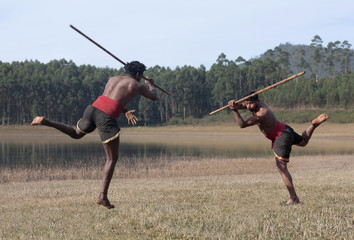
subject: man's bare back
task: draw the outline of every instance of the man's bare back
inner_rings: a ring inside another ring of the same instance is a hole
[[[139,95],[143,95],[143,96],[156,101],[156,95],[155,90],[152,85],[149,81],[145,80],[145,84],[149,87],[150,90],[147,89],[147,87],[129,75],[123,76],[117,76],[110,78],[106,84],[104,91],[102,95],[103,95],[120,103],[124,107],[132,100]],[[155,94],[151,93],[152,90]]]

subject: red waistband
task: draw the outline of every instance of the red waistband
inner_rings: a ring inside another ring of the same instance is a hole
[[[94,107],[104,112],[113,118],[116,119],[119,117],[120,113],[122,113],[123,109],[123,106],[118,102],[105,96],[102,95],[97,98],[97,100],[91,105]]]
[[[266,138],[270,139],[272,142],[273,143],[278,136],[284,131],[286,125],[285,124],[278,121],[274,126],[270,132],[266,135]],[[273,147],[273,144],[272,145]]]

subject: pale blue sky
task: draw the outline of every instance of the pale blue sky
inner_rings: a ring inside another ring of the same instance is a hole
[[[0,5],[0,61],[5,62],[35,60],[45,63],[55,59],[73,60],[77,65],[88,64],[100,67],[120,68],[121,64],[69,27],[72,24],[125,62],[136,60],[143,62],[148,68],[156,65],[172,67],[188,65],[198,67],[202,64],[209,69],[221,52],[225,53],[228,59],[235,60],[239,55],[247,59],[259,56],[267,50],[272,49],[282,43],[303,44],[309,45],[315,35],[319,35],[326,46],[328,42],[348,40],[354,46],[354,0],[299,0],[295,1],[279,0],[220,0],[216,1],[206,0],[180,0],[176,1],[150,0],[99,0],[1,0]]]

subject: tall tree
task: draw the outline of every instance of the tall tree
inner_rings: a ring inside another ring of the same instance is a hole
[[[323,49],[322,44],[323,42],[320,36],[319,35],[315,35],[313,39],[311,40],[311,44],[310,46],[312,50],[312,54],[311,58],[312,58],[316,67],[316,80],[318,81],[319,77],[320,79],[321,64],[323,56]]]
[[[342,64],[343,74],[346,75],[348,74],[351,58],[353,55],[353,51],[350,51],[352,45],[346,40],[344,41],[343,41],[341,45],[342,49]]]

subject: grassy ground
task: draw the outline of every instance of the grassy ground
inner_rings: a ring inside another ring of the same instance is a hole
[[[59,168],[13,169],[0,168],[0,239],[245,239],[354,239],[354,155],[320,155],[293,157],[288,165],[302,204],[294,206],[281,206],[288,198],[288,194],[275,167],[274,159],[269,158],[222,159],[218,158],[184,158],[167,161],[160,159],[140,163],[131,168],[123,164],[118,164],[110,190],[110,200],[117,208],[109,210],[97,205],[95,201],[99,191],[102,175],[102,167]],[[235,133],[249,137],[260,135],[258,128],[240,129],[233,124],[224,124],[211,126],[177,126],[145,128],[137,127],[124,129],[122,138],[133,139],[137,136],[148,139],[157,134],[199,138],[210,138],[213,134],[225,138]],[[9,140],[28,137],[29,141],[45,141],[45,136],[59,133],[47,128],[31,128],[24,126],[1,127],[0,136]],[[342,124],[326,123],[317,129],[314,137],[334,139],[339,138],[353,139],[354,124]],[[97,141],[98,137],[93,134],[81,141]],[[304,129],[308,124],[293,124],[294,129]]]
[[[294,206],[282,206],[281,202],[288,200],[288,195],[279,175],[275,169],[274,162],[269,159],[207,159],[172,162],[168,165],[152,167],[149,171],[137,168],[134,174],[124,176],[119,173],[125,170],[118,168],[110,190],[110,201],[117,206],[110,211],[94,203],[100,187],[100,180],[52,180],[7,182],[0,184],[0,239],[354,239],[354,210],[354,167],[352,154],[346,156],[315,156],[294,158],[289,165],[302,204]]]

